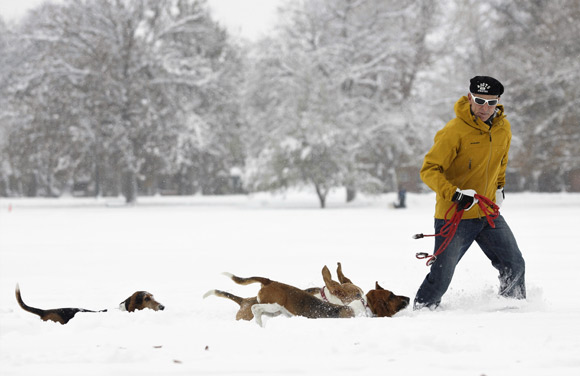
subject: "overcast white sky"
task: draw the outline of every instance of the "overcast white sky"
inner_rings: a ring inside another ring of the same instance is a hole
[[[217,21],[234,33],[238,33],[247,38],[254,39],[266,33],[274,27],[276,9],[281,0],[207,0]],[[15,20],[21,17],[30,9],[42,3],[47,0],[0,0],[0,14],[6,21]]]

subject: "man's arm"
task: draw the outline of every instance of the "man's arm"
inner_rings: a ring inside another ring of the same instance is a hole
[[[429,186],[434,191],[445,199],[451,201],[455,193],[457,188],[446,179],[444,173],[456,157],[459,149],[458,140],[446,126],[436,134],[434,141],[434,145],[426,155],[420,173],[421,178],[425,184]]]
[[[508,160],[508,156],[511,142],[511,135],[510,135],[504,155],[501,161],[500,169],[498,175],[497,184],[497,188],[501,188],[505,187],[506,179],[506,173]]]

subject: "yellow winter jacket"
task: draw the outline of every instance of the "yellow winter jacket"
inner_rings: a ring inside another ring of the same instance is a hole
[[[477,193],[495,201],[496,188],[505,186],[505,176],[511,139],[511,126],[505,116],[503,106],[498,104],[495,118],[493,119],[491,128],[480,119],[476,119],[471,113],[469,99],[465,96],[458,100],[454,108],[457,116],[437,133],[434,139],[434,145],[426,155],[420,172],[421,180],[437,193],[436,201],[435,218],[443,219],[448,209],[453,205],[452,198],[457,188],[462,189],[474,189]],[[477,205],[463,214],[463,219],[478,218],[485,215]]]

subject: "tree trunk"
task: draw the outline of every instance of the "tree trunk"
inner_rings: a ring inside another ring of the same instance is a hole
[[[347,188],[346,191],[346,202],[349,203],[355,200],[357,192],[355,189],[351,188]]]
[[[319,200],[321,209],[324,209],[326,206],[326,198],[329,190],[321,188],[318,184],[315,184],[316,193],[317,193]]]
[[[131,171],[127,171],[123,174],[122,191],[125,198],[127,204],[134,204],[137,199],[137,185],[136,174]]]

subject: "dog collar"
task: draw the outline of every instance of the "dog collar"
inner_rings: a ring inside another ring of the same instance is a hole
[[[326,286],[325,286],[323,287],[322,287],[320,291],[321,297],[323,301],[329,302],[329,301],[325,293]]]

